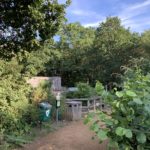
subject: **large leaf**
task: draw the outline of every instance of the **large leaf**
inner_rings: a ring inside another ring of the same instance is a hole
[[[135,92],[128,90],[126,91],[126,95],[127,95],[131,97],[136,97],[137,96]]]
[[[136,136],[137,141],[142,144],[146,142],[146,135],[143,133],[138,133]]]
[[[126,131],[127,130],[121,127],[117,127],[115,133],[119,136],[123,136],[125,133]]]
[[[118,143],[114,141],[111,139],[110,140],[108,144],[108,148],[111,150],[112,149],[118,149]]]
[[[125,134],[126,137],[128,138],[132,138],[133,134],[132,136],[132,131],[130,129],[126,129]]]
[[[99,130],[98,134],[97,134],[99,139],[104,140],[106,140],[108,138],[107,135],[107,131],[101,130]]]
[[[118,90],[116,93],[117,97],[120,97],[118,98],[123,97],[123,92],[118,92]]]

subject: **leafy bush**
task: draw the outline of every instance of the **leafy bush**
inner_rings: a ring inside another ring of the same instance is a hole
[[[0,60],[0,111],[0,131],[4,131],[3,132],[0,136],[1,136],[3,140],[1,140],[0,147],[2,147],[2,149],[9,147],[9,144],[7,144],[7,141],[12,143],[12,141],[10,135],[16,137],[22,136],[24,134],[30,132],[32,126],[37,124],[39,119],[39,111],[38,111],[36,103],[33,103],[32,93],[32,89],[26,82],[24,75],[21,73],[23,68],[22,65],[20,65],[16,59],[12,59],[12,60],[8,62],[6,61]],[[43,97],[47,98],[48,95],[49,97],[50,89],[46,96],[46,91],[47,93],[48,89],[47,85],[43,85],[42,88],[44,88],[44,96],[42,95]],[[17,143],[18,143],[24,140],[22,140],[18,139]],[[14,144],[16,142],[14,141],[13,141]],[[13,138],[16,139],[18,138]]]
[[[52,105],[55,101],[53,100],[55,100],[51,93],[51,84],[48,82],[42,82],[37,88],[33,89],[31,88],[29,84],[27,84],[25,75],[22,72],[23,68],[24,69],[22,65],[20,65],[16,59],[12,59],[12,60],[8,62],[3,60],[0,60],[0,149],[6,149],[11,148],[12,144],[20,146],[28,141],[24,139],[24,135],[30,133],[32,127],[36,125],[39,121],[39,115],[38,102],[39,102],[43,100],[49,101]]]
[[[112,112],[111,115],[106,114],[108,113],[99,112],[91,114],[85,119],[85,123],[91,122],[92,123],[91,127],[92,131],[93,129],[101,141],[105,140],[105,139],[109,138],[109,148],[111,149],[116,148],[114,149],[125,150],[149,150],[150,148],[150,93],[150,74],[146,75],[147,76],[142,75],[140,71],[139,70],[135,73],[132,70],[128,71],[128,75],[130,75],[130,78],[126,77],[122,91],[116,91],[115,96],[109,104],[110,104],[112,108]]]
[[[104,89],[104,87],[101,82],[97,81],[95,87],[96,92],[99,96],[103,95]]]
[[[0,120],[1,124],[0,126],[0,130],[4,130],[4,133],[9,133],[20,134],[24,132],[27,130],[28,126],[26,122],[25,123],[25,118],[22,117],[26,112],[29,106],[29,102],[28,98],[30,94],[30,89],[29,85],[27,85],[25,80],[21,75],[19,72],[21,72],[22,67],[14,60],[10,61],[11,62],[0,61],[0,72],[1,76],[0,81]]]
[[[10,145],[5,141],[5,137],[3,131],[4,133],[4,130],[0,130],[0,149],[4,150],[8,150],[8,149]]]
[[[54,97],[51,92],[51,85],[50,81],[44,81],[40,83],[38,87],[34,88],[32,94],[32,102],[37,103],[41,102],[42,101],[47,101],[52,102],[50,101],[54,100]]]
[[[86,83],[78,83],[76,87],[77,87],[78,90],[74,92],[68,92],[66,96],[68,98],[88,98],[96,95],[96,93],[95,89],[91,87],[91,86]]]

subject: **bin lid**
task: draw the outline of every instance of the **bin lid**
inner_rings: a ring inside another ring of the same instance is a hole
[[[51,105],[47,102],[42,102],[40,103],[39,104],[39,105],[41,108],[48,109],[52,107],[52,105]]]

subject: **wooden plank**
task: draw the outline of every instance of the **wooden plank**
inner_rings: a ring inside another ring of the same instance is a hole
[[[68,98],[65,100],[72,101],[85,101],[92,100],[92,101],[96,100],[100,100],[100,97],[93,97],[89,98],[71,98],[73,99]]]

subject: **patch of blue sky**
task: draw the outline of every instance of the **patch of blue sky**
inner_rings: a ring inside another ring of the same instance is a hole
[[[109,16],[117,16],[122,20],[122,24],[126,27],[130,27],[131,31],[142,32],[145,30],[150,29],[150,12],[149,14],[150,8],[150,0],[91,0],[72,0],[72,4],[67,8],[67,12],[66,16],[68,20],[68,22],[79,22],[86,27],[91,26],[95,27],[99,25],[99,23],[103,21]],[[62,3],[66,1],[64,0],[58,0]]]

